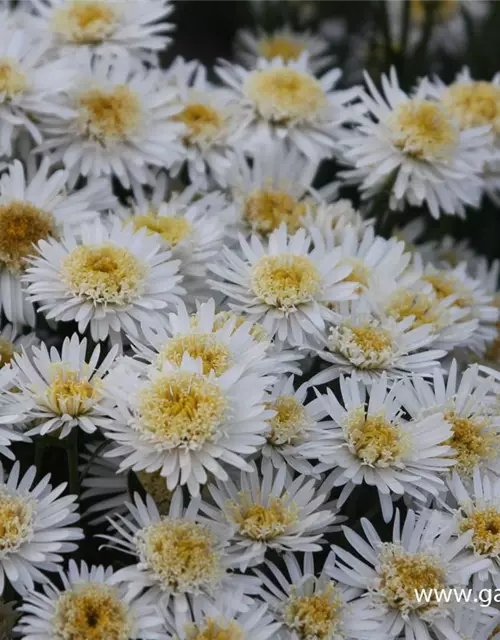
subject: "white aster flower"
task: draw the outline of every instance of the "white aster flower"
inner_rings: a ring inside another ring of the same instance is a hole
[[[168,515],[161,516],[151,497],[147,495],[145,503],[136,495],[134,504],[128,504],[130,516],[111,522],[116,530],[115,535],[105,537],[111,546],[135,558],[135,563],[116,572],[112,578],[115,583],[128,583],[128,596],[133,597],[144,591],[163,609],[168,610],[178,628],[190,622],[190,612],[194,606],[204,609],[219,598],[230,599],[236,606],[239,602],[244,610],[251,602],[248,593],[255,594],[258,590],[258,582],[252,576],[243,576],[234,572],[235,562],[228,552],[228,540],[230,532],[225,525],[218,523],[202,523],[199,519],[199,501],[193,499],[185,509],[181,492],[178,488],[173,496]]]
[[[373,218],[365,219],[361,213],[355,208],[350,200],[342,198],[329,203],[320,202],[306,214],[303,225],[307,228],[313,227],[317,227],[326,235],[330,234],[333,230],[335,236],[340,240],[343,238],[345,232],[349,229],[357,230],[358,234],[362,235],[366,227],[369,227],[375,223]]]
[[[410,97],[399,87],[397,76],[393,67],[389,77],[383,76],[384,97],[380,94],[369,77],[365,76],[371,94],[361,92],[360,96],[366,112],[357,117],[357,128],[353,131],[347,129],[338,142],[344,149],[344,160],[356,168],[344,174],[361,183],[361,190],[365,198],[371,197],[382,189],[389,189],[389,204],[392,209],[401,209],[405,204],[421,206],[425,204],[433,217],[439,218],[441,212],[465,216],[465,205],[478,207],[483,187],[481,174],[490,141],[489,127],[478,127],[462,132],[457,123],[440,104],[429,98],[429,88],[426,79],[421,83],[414,96]]]
[[[55,50],[62,58],[74,56],[78,49],[85,48],[98,55],[107,54],[120,55],[131,54],[147,60],[146,54],[162,51],[170,41],[168,34],[174,27],[166,21],[174,8],[168,0],[128,0],[124,3],[113,0],[30,0],[39,17],[33,21],[33,28],[50,41]]]
[[[26,334],[21,333],[18,326],[7,324],[0,330],[0,369],[12,363],[14,356],[24,350],[30,350],[33,345],[37,345],[39,342],[35,332],[30,332]]]
[[[242,471],[238,480],[234,481],[230,478],[224,481],[217,479],[216,484],[209,484],[208,489],[213,502],[203,502],[200,509],[207,517],[207,522],[224,523],[232,530],[231,551],[242,571],[250,566],[262,563],[268,550],[285,551],[321,551],[325,533],[331,530],[330,525],[344,519],[337,517],[336,503],[326,503],[329,494],[314,480],[299,475],[295,478],[285,466],[276,471],[268,459],[263,459],[260,470],[253,462],[248,471]]]
[[[264,390],[273,380],[254,373],[243,375],[238,367],[232,367],[217,377],[214,372],[204,373],[202,359],[193,360],[186,352],[179,366],[165,359],[160,370],[150,366],[146,376],[127,366],[117,368],[107,381],[106,393],[117,405],[109,413],[110,420],[105,427],[106,436],[115,443],[115,448],[106,455],[123,457],[119,469],[159,471],[169,489],[173,490],[178,485],[186,485],[192,495],[198,495],[200,486],[207,482],[207,471],[225,482],[228,476],[225,468],[226,464],[242,469],[249,469],[245,458],[258,450],[265,442],[264,434],[268,428],[267,419],[273,414],[264,407]]]
[[[106,401],[102,394],[104,379],[118,354],[118,345],[113,346],[98,366],[102,346],[97,345],[87,361],[87,339],[82,339],[75,333],[71,338],[67,337],[64,341],[61,352],[53,348],[49,351],[45,344],[15,357],[14,367],[17,373],[15,401],[23,405],[25,413],[23,421],[30,427],[26,435],[45,434],[58,432],[61,439],[67,437],[73,428],[78,427],[87,433],[94,433],[97,428],[105,426]]]
[[[310,341],[317,340],[325,326],[325,319],[333,319],[328,305],[355,297],[355,284],[343,281],[353,268],[340,263],[341,254],[339,248],[329,250],[320,232],[313,229],[310,236],[303,228],[289,237],[284,223],[278,230],[274,231],[264,243],[254,234],[248,243],[240,234],[240,244],[242,256],[227,247],[223,248],[223,259],[210,267],[219,279],[211,281],[211,286],[229,297],[230,307],[253,321],[262,321],[262,325],[269,335],[292,346],[304,346]]]
[[[173,101],[177,92],[177,88],[159,85],[160,71],[134,67],[130,59],[107,57],[94,60],[87,56],[80,62],[78,86],[64,95],[63,105],[69,110],[69,115],[55,114],[44,118],[43,129],[46,142],[39,146],[39,150],[51,150],[53,161],[61,161],[69,172],[74,183],[81,174],[85,177],[115,176],[125,188],[130,188],[133,181],[143,184],[152,178],[150,166],[162,167],[169,166],[182,154],[182,146],[178,140],[183,128],[181,124],[173,122],[171,118],[180,109]]]
[[[0,594],[3,593],[6,578],[15,591],[21,594],[27,590],[32,591],[35,583],[49,581],[43,572],[57,572],[64,558],[59,554],[72,552],[78,547],[73,541],[83,539],[83,532],[80,528],[72,526],[78,520],[76,496],[72,495],[60,497],[66,487],[66,482],[53,489],[49,483],[50,475],[45,476],[41,481],[35,484],[36,468],[31,466],[22,478],[20,475],[20,463],[16,462],[6,480],[3,468],[0,463],[0,519],[2,526],[0,533]]]
[[[23,166],[17,159],[0,178],[0,308],[10,322],[35,326],[35,311],[32,303],[27,301],[21,277],[27,265],[26,258],[37,253],[35,245],[41,240],[58,237],[66,230],[77,231],[80,225],[97,219],[100,211],[112,206],[115,200],[111,193],[108,182],[104,180],[91,181],[85,188],[72,192],[67,190],[67,172],[59,170],[49,174],[50,160],[44,159],[37,171],[31,171],[29,166],[27,177]]]
[[[330,326],[323,350],[317,354],[331,365],[311,379],[310,384],[318,384],[332,380],[342,375],[355,373],[367,384],[376,380],[385,372],[389,378],[398,378],[411,371],[427,376],[439,367],[438,360],[447,354],[444,350],[428,349],[434,339],[429,323],[413,328],[413,316],[406,317],[399,321],[375,308],[374,304],[364,296],[350,305],[351,309],[341,309],[342,313],[335,318],[335,324]]]
[[[320,35],[305,31],[300,32],[292,30],[288,25],[269,33],[260,28],[256,33],[245,28],[236,33],[235,50],[236,59],[249,69],[254,69],[257,65],[259,58],[263,58],[269,61],[279,57],[283,62],[297,61],[303,53],[307,52],[310,70],[316,72],[323,69],[334,61],[334,56],[328,54],[330,43]]]
[[[315,569],[314,557],[311,553],[305,552],[302,567],[294,554],[288,552],[283,555],[284,571],[271,562],[266,560],[264,567],[267,571],[253,569],[263,584],[261,596],[282,625],[276,636],[276,640],[311,640],[317,638],[323,640],[381,640],[386,637],[380,632],[380,613],[367,598],[358,598],[359,591],[345,587],[336,583],[329,574],[336,562],[333,552],[328,555],[320,572]]]
[[[500,614],[497,608],[491,607],[487,604],[489,596],[483,591],[482,598],[486,596],[486,600],[478,606],[478,602],[472,603],[454,602],[452,606],[452,611],[451,615],[453,623],[453,629],[460,640],[495,640],[498,636],[500,621]],[[438,630],[436,636],[438,640],[446,640],[446,636]]]
[[[361,524],[366,540],[349,528],[344,526],[345,537],[362,560],[337,545],[333,546],[337,559],[337,566],[332,569],[331,574],[338,582],[367,592],[366,597],[384,610],[381,629],[386,639],[394,639],[402,636],[430,640],[438,630],[446,640],[457,640],[457,636],[453,629],[452,604],[436,598],[435,591],[466,585],[471,574],[485,566],[484,561],[475,559],[465,562],[458,556],[470,541],[471,533],[467,533],[454,540],[450,527],[444,528],[442,514],[438,512],[424,512],[419,516],[409,510],[403,524],[398,511],[395,517],[391,542],[383,542],[371,523],[363,517]],[[421,597],[422,589],[431,594],[429,603]]]
[[[60,573],[63,588],[58,588],[52,584],[44,585],[44,591],[26,594],[20,607],[21,618],[16,628],[17,632],[22,634],[23,640],[54,640],[102,638],[108,640],[167,640],[168,636],[163,631],[163,620],[150,597],[129,598],[126,585],[115,585],[112,581],[113,571],[112,567],[96,566],[89,566],[84,562],[78,565],[70,559],[67,573]]]
[[[256,67],[250,71],[226,62],[217,69],[217,73],[232,93],[234,101],[240,104],[243,112],[236,140],[253,152],[275,141],[285,140],[314,162],[331,155],[336,147],[335,137],[338,126],[349,118],[346,106],[356,95],[356,89],[334,91],[333,88],[341,76],[341,70],[334,68],[317,80],[310,71],[307,54],[302,54],[298,60],[285,62],[280,57],[269,61],[259,57]]]
[[[90,324],[90,333],[95,341],[105,340],[111,331],[118,332],[123,329],[132,335],[137,335],[138,324],[145,326],[157,326],[163,322],[162,310],[179,300],[178,294],[184,293],[184,289],[178,284],[182,277],[178,274],[179,260],[171,260],[170,252],[164,251],[156,238],[147,235],[145,230],[136,232],[129,226],[124,227],[120,219],[115,218],[109,228],[102,223],[82,227],[78,238],[72,234],[65,234],[60,241],[51,238],[38,242],[39,257],[29,258],[30,265],[24,277],[28,285],[29,301],[42,303],[40,308],[50,320],[77,321],[79,333],[83,333]]]
[[[10,365],[0,367],[0,454],[15,462],[15,456],[9,447],[14,442],[29,442],[32,440],[22,433],[17,425],[24,417],[24,407],[19,403],[14,404],[9,393],[16,385],[16,372]]]
[[[42,136],[38,122],[39,118],[45,116],[67,117],[71,112],[60,100],[62,93],[72,87],[75,80],[76,70],[69,60],[64,58],[52,59],[47,56],[48,43],[42,41],[29,31],[17,29],[12,25],[3,23],[0,27],[0,155],[12,156],[12,145],[15,135],[21,131],[26,131],[38,143],[42,142]]]
[[[315,469],[319,472],[329,471],[325,487],[343,487],[339,499],[339,508],[347,501],[356,487],[362,484],[374,486],[378,493],[384,519],[387,523],[393,517],[393,502],[404,495],[424,503],[429,496],[436,496],[445,486],[441,477],[454,463],[452,457],[453,451],[449,443],[452,433],[451,425],[445,421],[443,414],[435,413],[428,416],[406,419],[397,391],[400,383],[395,383],[388,389],[387,378],[385,374],[368,388],[354,377],[340,379],[342,404],[329,388],[326,395],[318,396],[324,411],[333,421],[326,433],[318,457],[321,464]]]

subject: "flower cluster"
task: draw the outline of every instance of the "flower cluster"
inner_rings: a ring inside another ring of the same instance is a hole
[[[32,0],[2,11],[0,31],[0,592],[0,637],[40,640],[487,640],[500,630],[500,606],[467,606],[438,596],[442,589],[500,589],[500,265],[445,232],[483,206],[500,203],[500,76],[477,80],[466,66],[450,84],[431,73],[412,82],[393,65],[353,86],[336,62],[328,38],[333,24],[312,30],[241,31],[235,36],[236,62],[220,59],[213,68],[179,57],[164,68],[160,55],[170,42],[172,5],[166,0]],[[435,19],[439,28],[457,16],[412,0],[402,14],[386,11],[388,34],[400,19],[406,26],[406,50],[440,49],[434,38],[421,38]]]

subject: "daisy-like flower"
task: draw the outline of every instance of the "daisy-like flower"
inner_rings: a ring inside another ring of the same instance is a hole
[[[109,398],[117,403],[109,413],[110,420],[105,427],[106,436],[115,443],[115,448],[106,455],[123,457],[119,469],[146,470],[150,472],[159,471],[170,491],[178,485],[186,485],[192,495],[199,494],[199,487],[207,482],[207,471],[224,482],[229,478],[225,469],[226,464],[242,469],[250,468],[244,458],[255,453],[265,442],[264,434],[268,428],[267,420],[273,415],[264,405],[264,390],[273,380],[257,374],[242,375],[239,367],[231,367],[217,377],[213,370],[205,374],[202,358],[194,360],[185,352],[179,366],[165,359],[160,370],[150,366],[146,376],[125,365],[108,377],[106,391]]]
[[[29,442],[32,440],[21,432],[16,425],[24,418],[24,408],[20,402],[15,404],[11,401],[9,391],[16,386],[16,371],[9,365],[0,367],[0,454],[11,460],[16,460],[15,456],[9,447],[14,442]]]
[[[478,127],[463,131],[442,105],[429,98],[429,88],[426,79],[422,82],[414,96],[410,98],[399,86],[394,67],[389,77],[383,76],[384,97],[380,94],[369,77],[365,76],[370,93],[359,93],[366,112],[354,117],[358,125],[354,131],[346,131],[338,142],[344,149],[344,160],[356,168],[345,175],[361,183],[362,197],[369,198],[384,188],[389,190],[389,204],[392,209],[401,209],[405,203],[419,206],[425,204],[433,217],[439,218],[441,212],[465,216],[465,205],[478,206],[481,197],[483,184],[481,174],[490,141],[489,127]]]
[[[32,26],[51,41],[61,58],[74,56],[78,49],[85,48],[96,54],[131,54],[143,59],[150,53],[162,51],[170,41],[168,34],[174,27],[166,21],[174,8],[168,0],[127,0],[127,2],[117,2],[113,0],[32,0],[32,4],[39,17]]]
[[[434,339],[432,328],[429,324],[413,327],[413,316],[405,317],[399,321],[375,308],[373,302],[364,296],[351,305],[350,312],[348,308],[335,319],[336,324],[330,327],[323,350],[318,351],[318,355],[332,365],[310,380],[310,384],[318,384],[332,380],[343,374],[349,375],[355,373],[367,384],[377,380],[385,372],[389,378],[398,378],[409,372],[415,372],[421,375],[428,375],[440,366],[438,360],[447,354],[444,350],[428,349]]]
[[[359,211],[354,208],[353,204],[350,200],[342,198],[330,203],[320,202],[314,207],[307,212],[304,222],[305,228],[317,227],[326,235],[334,232],[335,237],[342,238],[347,229],[356,229],[360,235],[364,232],[365,228],[370,226],[374,223],[374,219],[365,219]]]
[[[326,503],[329,494],[313,479],[307,479],[301,474],[295,480],[285,465],[276,471],[270,461],[264,458],[259,472],[254,462],[248,471],[242,471],[239,480],[235,482],[229,478],[225,481],[217,480],[216,484],[210,484],[207,488],[214,503],[203,502],[200,508],[207,517],[207,521],[217,523],[223,522],[232,529],[231,552],[243,571],[249,566],[262,563],[267,550],[288,551],[320,551],[324,542],[323,536],[331,524],[344,520],[338,517],[335,503]]]
[[[69,172],[73,184],[81,174],[85,177],[116,176],[125,188],[130,188],[132,180],[142,184],[152,179],[149,166],[166,167],[182,155],[182,146],[177,139],[183,129],[182,124],[173,122],[171,118],[180,109],[173,101],[177,92],[176,87],[160,86],[159,70],[148,70],[143,67],[135,68],[130,58],[105,57],[94,60],[86,56],[81,62],[78,86],[65,93],[62,102],[70,114],[53,114],[44,118],[43,129],[46,142],[39,146],[40,151],[50,150],[54,161],[61,161]],[[127,6],[129,2],[111,6]]]
[[[88,434],[105,425],[106,402],[102,394],[103,380],[114,361],[118,352],[118,345],[113,346],[100,364],[101,346],[97,345],[87,361],[87,339],[80,340],[76,333],[70,338],[65,338],[60,354],[54,347],[49,351],[44,343],[40,348],[34,346],[31,351],[15,357],[15,368],[17,375],[15,401],[25,407],[24,422],[35,424],[27,431],[27,435],[39,434],[44,435],[57,431],[61,439],[67,437],[73,428],[78,427]]]
[[[335,136],[339,125],[350,118],[345,106],[352,101],[357,93],[356,89],[334,91],[333,88],[341,76],[341,70],[334,68],[317,80],[310,71],[307,54],[302,54],[298,60],[285,62],[280,57],[269,61],[259,57],[256,67],[249,71],[238,65],[233,65],[226,62],[216,71],[233,95],[233,100],[241,105],[242,116],[236,140],[248,150],[255,151],[275,141],[286,140],[314,162],[331,155],[336,147]]]
[[[288,25],[269,34],[261,29],[256,33],[246,29],[237,32],[235,41],[236,57],[247,69],[254,69],[257,65],[260,57],[269,61],[279,57],[283,62],[297,61],[303,53],[307,52],[310,70],[314,72],[319,71],[333,62],[334,57],[328,54],[329,42],[320,35],[314,34],[307,31],[299,32],[292,30]]]
[[[489,606],[486,600],[479,605],[475,603],[454,602],[452,606],[452,611],[451,615],[453,623],[453,630],[461,640],[494,640],[500,630],[500,615],[497,609]],[[438,630],[435,636],[440,640],[446,640],[446,636]],[[485,598],[490,598],[487,594]]]
[[[66,487],[66,483],[59,485],[54,489],[49,485],[50,475],[45,476],[40,482],[34,484],[37,469],[33,466],[20,478],[20,464],[16,461],[7,479],[0,463],[0,519],[2,526],[0,533],[0,595],[4,590],[6,577],[15,591],[21,594],[26,590],[32,591],[35,583],[48,582],[44,572],[57,572],[64,558],[59,554],[70,553],[78,547],[73,541],[83,539],[83,532],[80,528],[72,526],[78,520],[76,496],[72,495],[60,497]]]
[[[452,457],[456,462],[454,469],[462,479],[470,480],[476,467],[483,472],[488,472],[500,476],[500,419],[492,412],[490,395],[493,383],[491,379],[481,377],[477,365],[471,366],[459,377],[457,370],[457,361],[452,361],[447,379],[440,371],[435,371],[431,381],[426,381],[417,376],[404,380],[402,385],[398,390],[398,397],[405,409],[413,416],[428,416],[434,413],[444,414],[444,418],[451,425],[452,435],[448,443],[453,449]]]
[[[117,571],[110,580],[119,583],[124,582],[128,584],[128,597],[134,597],[144,590],[158,606],[168,610],[178,629],[190,622],[190,612],[196,601],[196,608],[204,609],[221,597],[245,608],[251,603],[247,595],[258,592],[258,583],[254,577],[240,575],[233,571],[235,562],[228,552],[228,540],[230,532],[225,525],[218,523],[203,523],[198,519],[199,501],[193,500],[184,508],[182,491],[178,488],[173,495],[168,515],[161,516],[151,497],[147,495],[145,503],[136,494],[134,504],[128,504],[130,516],[111,523],[117,532],[112,536],[102,536],[109,541],[110,546],[135,558],[135,563]]]
[[[84,561],[78,566],[74,561],[70,560],[67,573],[61,572],[62,589],[52,584],[44,585],[44,591],[26,594],[20,607],[21,618],[15,630],[26,640],[64,640],[71,638],[78,640],[100,638],[110,640],[167,640],[168,636],[163,631],[163,619],[159,614],[154,602],[148,597],[130,598],[127,593],[127,586],[112,584],[113,568],[101,566],[88,566]]]
[[[486,563],[482,560],[475,559],[465,562],[458,556],[470,541],[471,533],[465,533],[455,540],[450,527],[443,528],[442,514],[436,511],[422,513],[419,517],[410,509],[403,524],[398,511],[395,516],[391,542],[383,542],[370,522],[363,518],[361,524],[366,540],[349,528],[344,526],[345,537],[362,560],[335,544],[333,548],[337,556],[337,566],[331,570],[331,574],[338,582],[367,592],[366,597],[383,609],[381,630],[386,638],[410,637],[430,640],[438,630],[448,640],[456,640],[451,613],[452,604],[433,595],[447,589],[466,584],[470,576],[484,567]],[[428,599],[421,596],[424,592],[432,596]]]
[[[385,637],[379,630],[380,626],[379,612],[367,598],[359,598],[355,590],[342,587],[330,578],[329,574],[336,562],[333,552],[328,555],[320,572],[315,571],[314,556],[310,553],[305,553],[302,567],[293,553],[284,553],[283,558],[285,572],[270,561],[265,561],[266,573],[257,568],[253,570],[263,584],[261,596],[282,625],[276,637],[279,640],[380,640]]]
[[[213,180],[224,185],[224,177],[231,165],[230,155],[234,151],[231,143],[241,119],[239,106],[232,101],[229,93],[218,87],[214,87],[207,80],[207,69],[199,63],[194,72],[185,65],[185,74],[176,73],[178,94],[177,102],[181,110],[172,117],[173,121],[182,123],[185,127],[182,138],[190,181],[206,189]],[[171,175],[177,175],[184,165],[182,158],[171,167]]]
[[[269,335],[292,346],[303,346],[319,337],[325,326],[325,319],[333,319],[328,305],[355,297],[355,284],[343,281],[353,268],[340,263],[340,249],[327,249],[324,239],[319,231],[312,230],[310,235],[302,228],[293,236],[288,236],[285,224],[275,231],[264,244],[255,234],[248,243],[241,235],[239,239],[242,257],[228,247],[224,247],[222,260],[210,267],[219,279],[210,281],[213,288],[228,296],[231,308],[241,313],[253,321],[262,321],[262,325]]]
[[[47,54],[48,44],[42,41],[29,31],[17,29],[3,22],[0,28],[0,155],[12,156],[12,145],[15,135],[21,131],[26,131],[39,144],[43,139],[37,120],[41,117],[48,116],[68,117],[71,112],[60,101],[62,93],[72,87],[75,80],[76,72],[74,65],[66,58],[51,59]]]
[[[277,638],[276,633],[280,626],[269,613],[267,605],[257,600],[248,606],[242,606],[241,599],[233,594],[228,598],[225,594],[215,598],[214,602],[204,602],[202,608],[194,598],[191,621],[181,625],[176,624],[174,616],[167,610],[165,613],[167,630],[175,640],[216,640],[220,638],[230,640],[243,640],[247,638],[253,640],[265,640]],[[237,601],[233,602],[236,596]]]
[[[0,332],[0,369],[12,363],[15,354],[20,353],[24,350],[28,350],[39,342],[35,332],[30,332],[26,334],[20,333],[17,327],[7,323]]]
[[[445,421],[443,414],[435,413],[428,416],[406,419],[402,417],[403,411],[397,391],[399,382],[388,388],[385,374],[368,389],[354,377],[339,380],[342,397],[341,404],[329,388],[319,399],[325,412],[332,420],[318,457],[321,463],[315,470],[319,472],[329,471],[326,487],[343,487],[339,499],[339,508],[347,501],[357,485],[368,484],[377,489],[384,519],[387,523],[393,516],[393,502],[404,495],[424,503],[429,496],[435,496],[445,487],[441,476],[455,463],[451,458],[453,451],[449,443],[452,433],[451,425]]]
[[[315,471],[307,458],[318,458],[320,453],[323,449],[328,433],[319,420],[325,415],[320,403],[316,400],[306,403],[308,388],[306,384],[294,390],[294,376],[287,376],[277,381],[270,391],[266,406],[276,413],[269,421],[270,430],[267,436],[267,441],[262,450],[263,456],[269,459],[277,469],[288,466],[299,473],[311,476]]]
[[[35,245],[41,240],[58,237],[67,229],[76,231],[82,223],[97,220],[99,212],[113,205],[115,201],[106,180],[97,180],[89,183],[87,187],[73,192],[67,192],[67,172],[59,170],[49,175],[50,159],[44,159],[37,171],[31,172],[29,166],[27,177],[23,166],[17,159],[0,178],[0,309],[10,322],[35,326],[35,311],[33,305],[26,299],[21,277],[27,265],[26,258],[37,253]]]
[[[119,218],[115,218],[109,227],[102,223],[82,227],[78,236],[69,233],[64,235],[60,241],[54,239],[42,240],[38,243],[39,257],[29,258],[30,265],[24,277],[28,285],[29,301],[42,303],[40,308],[50,320],[77,321],[79,333],[83,333],[90,324],[90,333],[95,341],[105,340],[111,331],[119,333],[122,328],[132,335],[137,335],[138,324],[145,326],[157,326],[163,322],[162,310],[179,300],[178,294],[184,293],[184,289],[178,284],[182,277],[178,274],[179,260],[171,260],[170,252],[162,250],[159,241],[144,230],[136,232],[129,226],[124,226]]]

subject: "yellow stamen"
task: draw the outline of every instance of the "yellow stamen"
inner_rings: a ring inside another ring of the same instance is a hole
[[[298,595],[296,588],[292,587],[290,596],[283,611],[283,620],[288,629],[293,631],[300,640],[329,640],[335,637],[341,637],[342,625],[342,617],[341,617],[343,602],[342,596],[332,583],[325,585],[324,590],[318,591],[311,595]]]
[[[276,446],[281,446],[287,444],[298,444],[303,438],[304,430],[311,421],[307,414],[303,405],[293,396],[279,396],[274,401],[266,404],[266,408],[276,411],[276,415],[269,421],[271,431],[268,437],[269,442]]]
[[[74,371],[57,366],[55,374],[46,390],[43,400],[56,415],[62,415],[67,414],[73,416],[83,415],[91,410],[93,402],[88,401],[96,401],[100,396],[97,385],[91,382],[77,371]]]
[[[10,100],[24,91],[27,87],[25,75],[17,68],[17,62],[13,59],[6,57],[0,57],[0,95],[4,94],[4,100]]]
[[[471,305],[472,301],[470,293],[453,277],[449,275],[446,271],[436,273],[424,276],[423,280],[431,284],[438,300],[442,300],[452,295],[457,296],[456,300],[453,304],[461,308],[467,307]]]
[[[479,82],[457,83],[452,85],[445,90],[441,99],[444,106],[459,123],[462,129],[467,129],[475,127],[489,125],[496,133],[500,133],[500,87],[488,82],[480,81]]]
[[[267,36],[260,41],[257,45],[258,52],[260,56],[270,60],[274,58],[279,57],[285,62],[297,60],[306,48],[305,44],[296,39],[281,35],[273,35],[271,36]]]
[[[108,91],[97,88],[91,89],[80,95],[78,99],[79,119],[82,132],[91,139],[103,144],[123,141],[136,132],[141,120],[141,104],[138,96],[126,85],[117,85]]]
[[[471,544],[474,552],[478,554],[498,556],[500,553],[500,511],[496,508],[487,506],[482,509],[476,508],[472,509],[462,520],[460,524],[460,531],[463,533],[473,529],[473,534]]]
[[[201,358],[203,366],[203,373],[206,374],[213,370],[218,377],[227,370],[232,364],[231,354],[228,348],[218,340],[212,332],[211,334],[186,334],[178,335],[170,339],[161,350],[158,357],[158,362],[161,366],[162,362],[168,361],[178,366],[181,364],[184,354],[188,354],[194,359]]]
[[[261,541],[268,541],[284,534],[289,527],[298,521],[299,506],[283,497],[273,497],[269,499],[267,505],[255,503],[249,494],[239,493],[239,502],[229,501],[226,506],[227,512],[232,521],[239,525],[239,532],[242,536]]]
[[[0,554],[7,554],[11,551],[17,550],[24,541],[31,535],[33,518],[33,506],[31,502],[18,496],[7,493],[5,489],[0,488]]]
[[[306,212],[306,204],[299,201],[288,193],[284,191],[258,190],[248,197],[246,201],[243,214],[246,222],[256,231],[263,234],[268,234],[277,229],[284,222],[287,226],[288,233],[294,233],[300,228],[302,220]]]
[[[153,214],[141,215],[133,216],[130,221],[136,231],[142,228],[147,229],[148,235],[157,234],[171,247],[175,247],[187,237],[192,232],[193,228],[191,223],[183,217],[169,216],[160,216]]]
[[[345,430],[353,453],[365,464],[372,466],[384,468],[393,465],[399,461],[404,453],[407,446],[403,432],[398,424],[387,421],[383,412],[367,415],[363,406],[348,413],[345,426]]]
[[[188,625],[186,631],[187,633],[186,640],[245,640],[244,634],[240,626],[234,621],[227,622],[222,620],[220,621],[210,618],[206,618],[204,625]]]
[[[412,329],[429,324],[438,329],[439,319],[439,314],[436,310],[436,303],[432,298],[422,293],[416,293],[409,290],[402,290],[394,295],[389,304],[385,310],[387,314],[399,322],[411,316],[414,317],[411,327]]]
[[[186,125],[188,131],[184,138],[184,143],[187,145],[199,142],[210,142],[218,135],[223,123],[223,118],[215,109],[205,104],[196,103],[186,105],[182,111],[172,117],[172,121],[181,122]]]
[[[116,10],[116,2],[114,7],[111,2],[96,0],[91,1],[83,0],[75,0],[65,3],[55,11],[52,20],[52,28],[55,34],[63,40],[77,44],[98,44],[112,36],[116,28],[119,17]]]
[[[489,421],[486,416],[463,417],[458,415],[453,411],[449,411],[445,413],[445,419],[452,427],[453,436],[447,443],[455,449],[455,456],[457,463],[454,468],[459,473],[466,476],[470,476],[475,468],[496,457],[500,439],[498,435],[493,431],[488,430]]]

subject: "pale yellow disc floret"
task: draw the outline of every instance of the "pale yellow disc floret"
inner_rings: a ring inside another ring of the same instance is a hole
[[[397,106],[386,121],[391,132],[394,145],[405,154],[415,159],[435,161],[445,161],[450,159],[456,151],[459,141],[459,132],[452,119],[440,105],[431,101],[411,100]]]
[[[24,542],[30,539],[33,531],[34,511],[34,505],[30,499],[26,499],[11,493],[4,488],[0,488],[0,559],[10,553],[18,550]]]
[[[275,411],[276,415],[269,420],[270,430],[268,437],[268,441],[275,446],[281,446],[291,444],[299,444],[303,439],[305,430],[312,422],[303,405],[294,396],[284,395],[276,398],[274,401],[266,403],[266,408]]]
[[[61,278],[73,295],[101,304],[111,304],[119,306],[124,306],[129,304],[143,293],[148,268],[132,253],[127,249],[109,244],[102,245],[80,245],[61,261]]]
[[[55,603],[52,625],[54,636],[59,640],[122,640],[129,640],[132,631],[127,606],[122,600],[116,588],[98,583],[82,583],[63,593]]]
[[[471,476],[475,467],[479,466],[496,457],[500,440],[495,431],[488,429],[489,421],[488,416],[461,416],[450,410],[445,413],[445,420],[451,425],[453,434],[448,443],[455,451],[455,458],[457,462],[454,468],[460,475]]]
[[[375,324],[365,323],[357,326],[346,323],[332,329],[329,341],[329,347],[331,351],[338,352],[357,368],[364,370],[382,369],[391,366],[398,349],[397,345],[389,330]]]
[[[220,341],[214,333],[191,333],[187,334],[180,334],[173,337],[166,342],[160,351],[158,358],[159,365],[167,361],[179,366],[187,353],[193,359],[201,359],[203,368],[203,374],[209,374],[211,370],[218,376],[224,373],[233,364],[232,360],[231,353],[227,346]]]
[[[311,120],[321,115],[328,103],[326,95],[320,83],[312,76],[304,72],[289,68],[276,68],[272,69],[254,71],[247,76],[243,86],[243,91],[246,97],[253,102],[255,109],[262,118],[278,124],[283,124]]]
[[[289,36],[277,34],[263,37],[257,44],[257,49],[260,56],[270,60],[279,57],[285,62],[297,60],[306,48],[305,43],[293,38]]]
[[[153,213],[146,215],[137,215],[132,217],[130,221],[136,231],[146,228],[148,235],[159,235],[164,242],[171,248],[175,247],[186,238],[190,235],[193,230],[193,226],[188,220],[183,217],[177,216],[157,215]]]
[[[255,502],[249,494],[243,492],[238,495],[238,501],[229,501],[226,505],[226,511],[231,519],[237,526],[241,536],[258,541],[270,541],[284,534],[290,526],[294,525],[298,520],[299,509],[297,505],[286,498],[277,496],[269,498],[266,504]]]
[[[467,510],[466,514],[461,518],[460,525],[460,532],[463,533],[473,530],[473,535],[471,545],[475,553],[490,556],[498,556],[500,553],[500,510],[495,506],[490,506],[486,504],[484,507],[475,507]]]
[[[188,145],[198,143],[207,144],[213,141],[219,134],[224,122],[224,116],[212,107],[206,104],[198,103],[192,103],[186,105],[181,112],[172,117],[173,121],[182,123],[186,126],[187,130],[183,138],[184,144]]]
[[[232,620],[229,621],[207,617],[201,625],[190,624],[186,626],[186,640],[247,640],[247,637],[239,624]]]
[[[438,300],[442,300],[451,296],[456,296],[456,300],[452,304],[461,308],[470,306],[473,302],[471,292],[455,277],[450,274],[445,270],[423,276],[423,280],[431,285]]]
[[[316,589],[312,595],[299,595],[296,588],[292,587],[290,595],[282,611],[283,621],[287,628],[293,631],[299,640],[330,640],[337,637],[342,637],[342,610],[344,602],[340,592],[333,583],[328,583],[321,589]]]
[[[305,256],[289,254],[265,255],[257,260],[252,269],[251,278],[251,287],[258,299],[270,306],[278,308],[284,311],[292,311],[295,307],[312,302],[321,289],[322,281],[320,272],[311,260]]]
[[[55,11],[52,18],[52,31],[62,40],[78,45],[99,44],[112,36],[118,24],[119,16],[117,12],[117,3],[101,0],[71,0],[62,4]]]
[[[16,273],[23,269],[27,257],[36,253],[35,245],[40,241],[56,235],[56,221],[52,214],[44,211],[27,202],[14,200],[6,204],[0,206],[0,265],[12,272]]]
[[[268,234],[279,228],[282,223],[286,223],[288,232],[295,233],[302,225],[302,220],[306,213],[307,209],[306,204],[297,200],[297,199],[285,191],[275,190],[257,190],[246,199],[244,207],[243,216],[246,223],[254,230],[263,234]]]
[[[441,315],[437,309],[438,300],[424,293],[417,293],[410,290],[401,290],[394,295],[385,309],[386,314],[393,318],[399,323],[412,315],[413,319],[411,329],[426,325],[431,325],[432,330],[436,330],[440,327]]]
[[[94,404],[100,397],[100,380],[91,381],[83,374],[60,365],[56,365],[49,385],[45,391],[45,395],[39,399],[55,414],[60,416],[66,414],[74,417],[88,413]]]
[[[77,107],[79,114],[79,126],[82,134],[102,145],[110,144],[125,141],[137,131],[141,121],[141,103],[137,94],[125,84],[119,84],[108,90],[97,88],[92,88],[80,94],[77,99]]]
[[[159,581],[162,589],[177,593],[198,593],[212,590],[217,587],[224,574],[221,558],[220,546],[215,536],[207,526],[180,518],[166,517],[159,522],[148,525],[136,534],[135,541],[141,560]]]
[[[2,95],[4,100],[11,100],[26,90],[28,85],[26,79],[25,74],[19,70],[17,61],[12,58],[6,57],[0,57],[0,95]]]
[[[477,81],[478,82],[457,83],[450,86],[445,90],[441,98],[442,103],[447,110],[458,122],[462,130],[482,126],[491,126],[495,133],[500,133],[500,87],[489,82]]]

